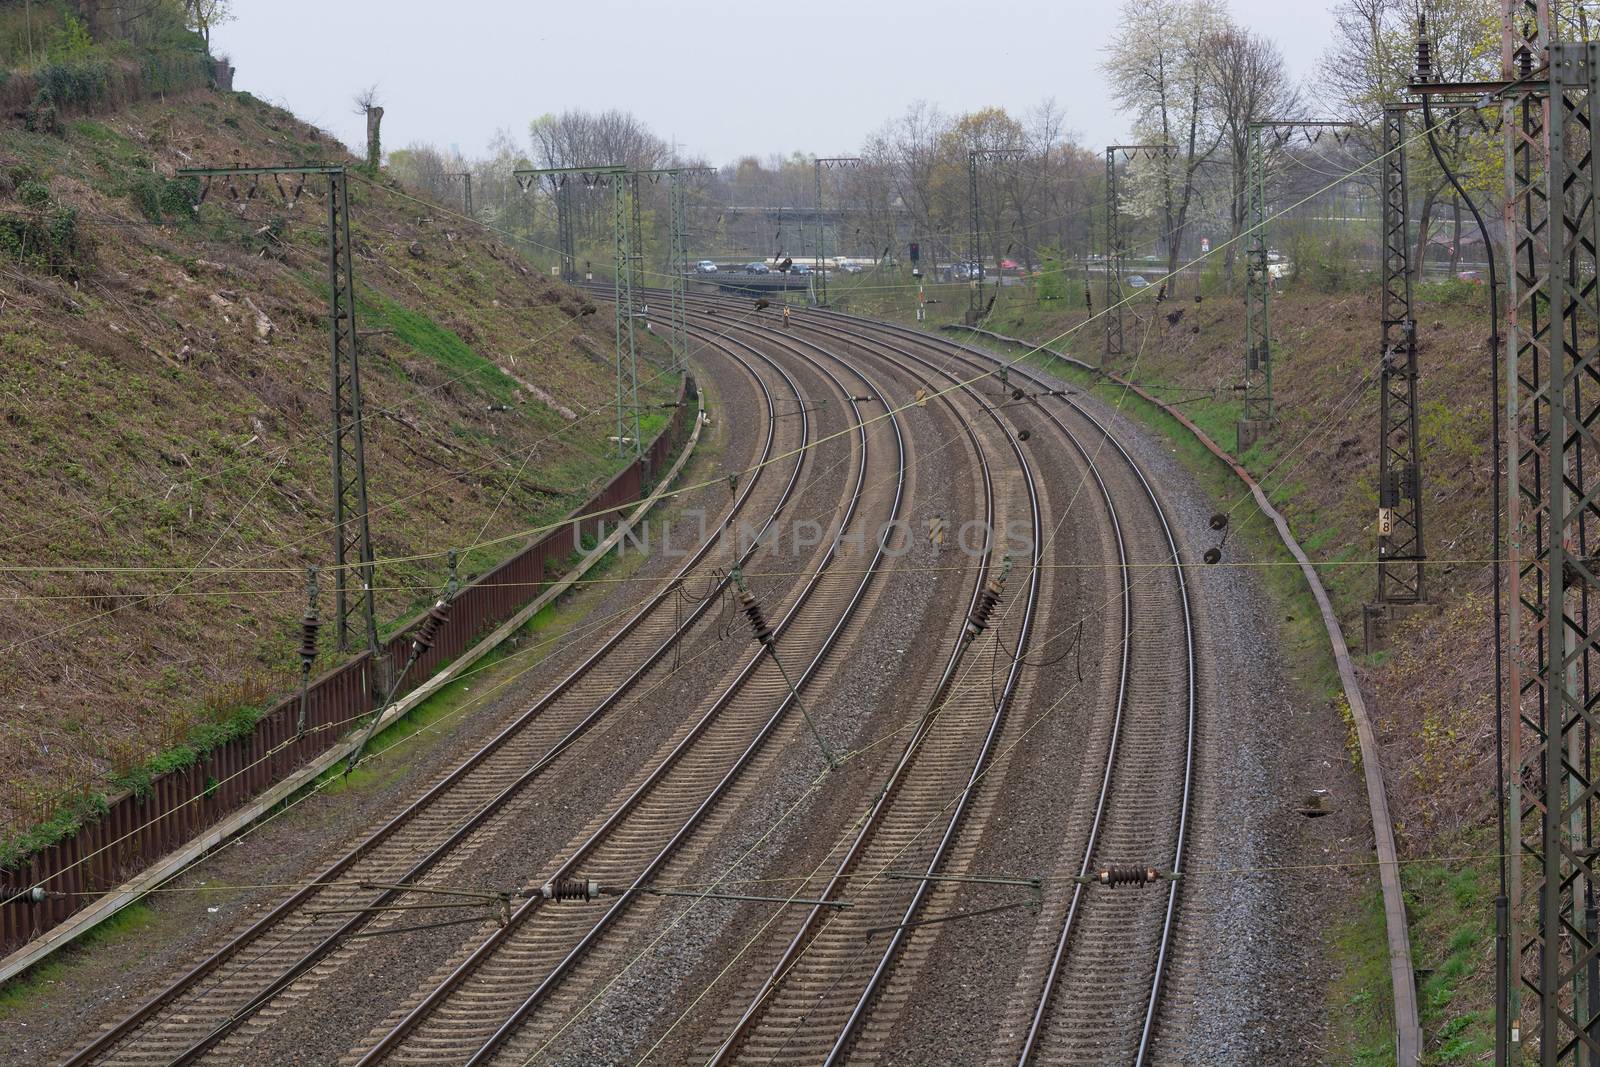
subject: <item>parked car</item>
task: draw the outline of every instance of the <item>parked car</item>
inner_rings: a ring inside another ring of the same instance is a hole
[[[764,262],[753,262],[747,264],[744,269],[745,274],[760,275],[770,274],[770,269]]]
[[[974,279],[982,277],[980,265],[973,263],[957,263],[952,266],[951,271],[952,277],[958,279]]]
[[[1132,275],[1126,280],[1130,288],[1139,289],[1150,286],[1150,282],[1141,275]]]
[[[999,265],[1001,269],[1008,270],[1015,270],[1020,269],[1020,264],[1008,258],[1001,260]]]
[[[718,269],[716,263],[710,260],[701,260],[696,263],[695,268],[695,272],[704,274],[717,273]]]
[[[839,265],[839,269],[846,274],[859,274],[863,272],[865,268],[859,264],[851,262],[847,262]]]
[[[796,262],[790,268],[790,273],[795,274],[809,274],[813,273],[812,267],[808,264]]]

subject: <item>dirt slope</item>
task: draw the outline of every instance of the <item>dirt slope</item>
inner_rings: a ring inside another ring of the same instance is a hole
[[[331,562],[325,204],[316,184],[215,182],[196,211],[198,183],[170,180],[179,166],[355,159],[324,134],[243,93],[198,92],[65,123],[61,135],[3,130],[0,138],[0,375],[6,445],[0,451],[0,592],[13,608],[0,675],[0,825],[19,828],[58,810],[63,790],[99,789],[204,727],[224,730],[291,683],[307,565]],[[379,619],[393,622],[430,596],[446,577],[442,551],[514,532],[567,511],[611,474],[611,311],[532,272],[494,235],[391,184],[351,178],[374,548],[378,557],[421,557],[379,569]],[[652,406],[676,388],[653,357],[640,369]],[[464,576],[511,550],[509,543],[468,556]],[[174,568],[160,575],[83,568]]]

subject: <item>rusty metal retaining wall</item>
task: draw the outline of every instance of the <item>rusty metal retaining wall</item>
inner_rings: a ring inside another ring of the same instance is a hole
[[[360,717],[375,710],[370,673],[370,654],[364,653],[314,680],[309,689],[307,730],[295,738],[300,705],[298,693],[279,702],[259,719],[253,732],[210,750],[189,767],[156,776],[147,791],[110,797],[107,813],[10,870],[0,871],[0,957],[36,938],[158,858],[180,846],[338,741]],[[581,534],[596,534],[601,522],[619,519],[687,436],[696,407],[694,379],[687,378],[671,420],[640,460],[627,466],[573,515],[583,517],[565,523],[459,590],[447,624],[407,678],[401,694],[412,690],[535,597],[580,545]],[[398,672],[409,654],[409,633],[418,615],[389,638],[381,652]],[[51,893],[40,903],[14,898],[26,888],[41,885]]]

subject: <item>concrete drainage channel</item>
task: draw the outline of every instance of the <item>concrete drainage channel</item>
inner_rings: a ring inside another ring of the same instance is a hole
[[[319,776],[351,755],[360,741],[359,729],[335,744],[177,850],[170,853],[0,961],[0,985],[20,975],[209,854],[215,848],[247,830],[277,806],[317,781]],[[518,631],[522,626],[569,590],[612,551],[667,493],[695,450],[704,422],[704,402],[695,389],[694,425],[675,462],[645,499],[601,542],[558,581],[404,697],[395,701],[375,726],[374,735],[413,711]]]

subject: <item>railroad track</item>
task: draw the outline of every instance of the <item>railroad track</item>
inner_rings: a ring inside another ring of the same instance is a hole
[[[1177,881],[1156,890],[1088,890],[1078,878],[1104,867],[1181,869],[1192,785],[1196,705],[1195,646],[1187,589],[1181,567],[1133,567],[1182,559],[1164,509],[1138,464],[1102,422],[1066,396],[1046,395],[1030,405],[1074,451],[1098,491],[1116,547],[1121,638],[1115,702],[1097,760],[1102,770],[1091,808],[1067,824],[1075,858],[1054,880],[1034,938],[1031,995],[1014,995],[1010,1031],[1025,1034],[1018,1046],[1000,1042],[994,1058],[1030,1062],[1144,1062],[1150,1048],[1178,901]],[[820,897],[827,899],[847,891],[857,906],[845,917],[813,907],[708,1062],[867,1062],[890,1056],[896,1006],[877,1003],[928,897],[955,836],[1004,716],[1004,698],[990,708],[994,723],[950,817],[923,821],[921,831],[942,822],[943,833],[895,924],[860,908],[892,861],[904,859],[910,847],[880,826],[925,736],[919,731]],[[836,338],[869,333],[892,357],[942,371],[954,361],[963,377],[988,376],[999,364],[961,346],[898,328],[809,312],[793,321],[796,332],[814,330]],[[864,979],[860,939],[863,929],[892,930]],[[1045,394],[1055,390],[1024,367],[1006,373]],[[916,347],[944,355],[941,367],[913,353]],[[1025,642],[1017,643],[1012,672],[1022,660]],[[1080,424],[1076,433],[1053,407]]]
[[[1197,706],[1195,634],[1184,568],[1148,566],[1183,559],[1167,513],[1138,463],[1102,421],[1065,395],[1041,397],[1040,408],[1087,465],[1114,526],[1121,573],[1122,658],[1110,736],[1100,759],[1100,780],[1088,825],[1071,826],[1078,878],[1109,867],[1182,870],[1193,785]],[[1056,878],[1055,907],[1041,916],[1039,947],[1047,951],[1032,997],[1017,996],[1013,1015],[1025,1015],[1025,1036],[1014,1052],[1015,1063],[1144,1063],[1150,1054],[1179,901],[1180,881],[1166,881],[1157,888],[1093,888]],[[941,345],[975,373],[988,373],[999,361],[944,340]],[[1011,365],[1007,374],[1044,391],[1052,386],[1025,367]],[[1074,414],[1092,429],[1081,438],[1050,407]],[[907,331],[870,322],[857,328],[899,337]]]
[[[401,812],[223,946],[67,1060],[68,1064],[178,1064],[201,1058],[310,971],[346,947],[349,938],[380,914],[366,909],[419,900],[402,891],[363,889],[363,883],[434,885],[447,876],[475,844],[513,814],[524,791],[633,690],[658,673],[667,653],[711,621],[702,619],[715,601],[709,594],[685,614],[677,601],[677,580],[703,569],[735,516],[758,505],[768,527],[793,497],[809,454],[804,449],[812,432],[801,389],[777,364],[766,360],[765,375],[732,347],[713,341],[753,384],[766,418],[766,436],[755,458],[761,464],[778,455],[794,455],[770,473],[765,466],[745,482],[728,508],[726,521],[638,611],[544,695]],[[799,416],[779,420],[772,385],[786,388]]]
[[[592,906],[554,903],[532,896],[405,1011],[396,1015],[356,1063],[521,1063],[541,1054],[619,965],[626,946],[656,913],[646,889],[687,854],[706,847],[728,826],[737,792],[756,792],[785,740],[801,739],[817,770],[824,766],[802,723],[794,691],[766,651],[758,648],[721,687],[719,693],[644,773],[635,776],[559,863],[540,874],[539,880],[594,879],[619,889],[619,895]],[[845,636],[871,592],[888,536],[902,510],[906,455],[898,417],[867,423],[856,395],[830,368],[795,351],[833,384],[833,396],[852,413],[853,490],[840,509],[839,532],[858,527],[874,536],[830,540],[806,585],[771,625],[797,691],[803,692]],[[856,375],[872,403],[886,399],[869,378]]]
[[[1003,611],[970,646],[955,642],[923,716],[906,741],[866,817],[844,842],[831,876],[819,887],[802,890],[823,900],[847,897],[853,905],[848,914],[810,907],[753,993],[744,989],[734,1001],[747,1006],[721,1044],[711,1051],[710,1062],[816,1062],[842,1054],[904,942],[907,923],[916,922],[930,883],[884,879],[888,867],[938,874],[965,822],[975,809],[975,791],[969,788],[989,768],[1019,680],[1043,576],[1037,566],[1042,529],[1038,495],[1031,467],[1013,430],[974,390],[963,386],[957,391],[987,416],[966,422],[966,433],[983,472],[987,529],[1007,529],[1021,516],[1029,529],[1030,557],[1022,562]],[[963,657],[981,663],[994,650],[1009,664],[997,696],[989,684],[954,685]],[[904,350],[885,350],[930,394],[952,387],[955,377]],[[864,954],[865,930],[888,930],[882,953]],[[987,544],[981,580],[996,574],[995,545]],[[823,330],[826,336],[861,344],[839,331]],[[1000,468],[989,457],[997,454],[1010,461]]]

